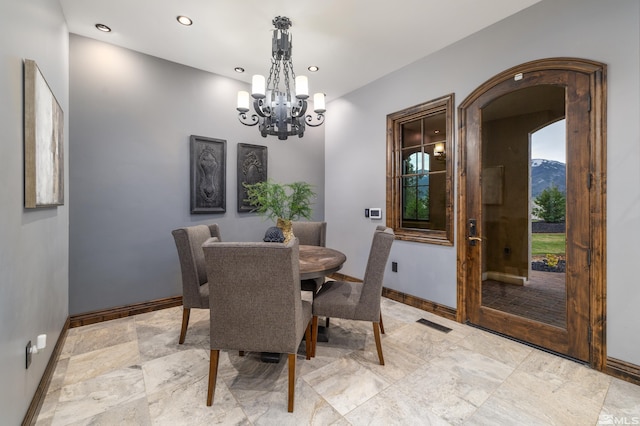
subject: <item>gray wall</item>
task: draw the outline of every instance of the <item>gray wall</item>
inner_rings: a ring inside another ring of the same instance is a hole
[[[326,219],[328,223],[328,244],[345,251],[349,258],[344,273],[362,277],[368,251],[363,249],[363,241],[369,241],[376,223],[363,217],[364,207],[385,207],[385,122],[387,114],[453,92],[457,107],[477,86],[502,71],[518,64],[540,58],[567,56],[596,60],[608,64],[607,178],[607,356],[640,365],[640,326],[636,310],[640,303],[640,288],[637,284],[637,245],[640,234],[640,98],[640,3],[636,0],[605,2],[598,0],[544,0],[538,4],[358,90],[330,103],[327,114],[326,145]],[[385,286],[452,307],[456,307],[456,248],[395,241],[389,261],[399,261],[399,273],[392,273],[388,268],[385,278]]]
[[[0,127],[2,134],[0,145],[0,375],[2,383],[0,387],[0,424],[19,425],[26,412],[68,315],[68,229],[70,196],[66,192],[64,206],[34,210],[25,210],[23,192],[23,59],[35,60],[65,113],[65,164],[68,151],[68,39],[66,25],[58,2],[43,0],[1,0],[0,5],[0,98]],[[35,357],[29,369],[25,369],[25,348],[29,339],[35,343],[36,336],[43,333],[48,335],[47,348]],[[65,187],[69,183],[66,169],[65,174]]]
[[[74,314],[152,300],[181,294],[179,265],[171,230],[181,226],[215,222],[220,223],[223,239],[240,241],[261,240],[267,227],[273,225],[254,214],[237,212],[236,187],[237,143],[250,143],[268,147],[268,175],[276,181],[285,182],[304,180],[315,186],[318,196],[314,206],[314,219],[321,220],[324,216],[324,128],[308,129],[304,137],[280,141],[272,137],[262,138],[256,127],[246,127],[238,122],[235,107],[237,90],[247,90],[246,84],[76,35],[70,35],[70,187],[72,202],[70,213],[70,313]],[[189,135],[196,135],[227,140],[226,189],[226,214],[190,214],[189,187]]]

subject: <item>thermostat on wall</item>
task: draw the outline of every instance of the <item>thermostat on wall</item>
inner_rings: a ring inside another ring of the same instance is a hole
[[[382,219],[381,212],[381,208],[370,208],[370,218],[373,219]]]

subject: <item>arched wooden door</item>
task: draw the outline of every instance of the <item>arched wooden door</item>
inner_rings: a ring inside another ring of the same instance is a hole
[[[460,105],[459,172],[459,210],[458,233],[459,319],[586,362],[601,370],[604,366],[605,227],[605,66],[591,61],[559,58],[530,62],[503,72],[478,88]],[[508,291],[510,285],[523,285],[523,290],[531,281],[531,150],[530,135],[535,130],[557,120],[565,120],[566,188],[566,235],[565,271],[562,278],[563,316],[559,322],[544,321],[528,315],[526,306],[515,310],[496,308],[483,299],[490,280],[504,281],[503,289]]]

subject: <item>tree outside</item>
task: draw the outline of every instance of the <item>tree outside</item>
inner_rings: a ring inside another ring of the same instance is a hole
[[[405,161],[405,174],[410,176],[403,177],[403,218],[415,220],[429,220],[429,178],[428,174],[423,174],[423,170],[417,171],[411,161]]]
[[[566,204],[566,197],[554,184],[552,186],[542,191],[534,200],[536,205],[533,209],[532,213],[546,222],[553,223],[561,222],[565,220]]]

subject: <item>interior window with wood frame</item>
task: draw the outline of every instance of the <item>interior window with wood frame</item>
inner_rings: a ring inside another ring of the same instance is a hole
[[[411,241],[444,245],[453,245],[453,188],[452,183],[453,151],[453,113],[454,95],[450,94],[443,97],[387,115],[387,226],[393,228],[397,239]]]

